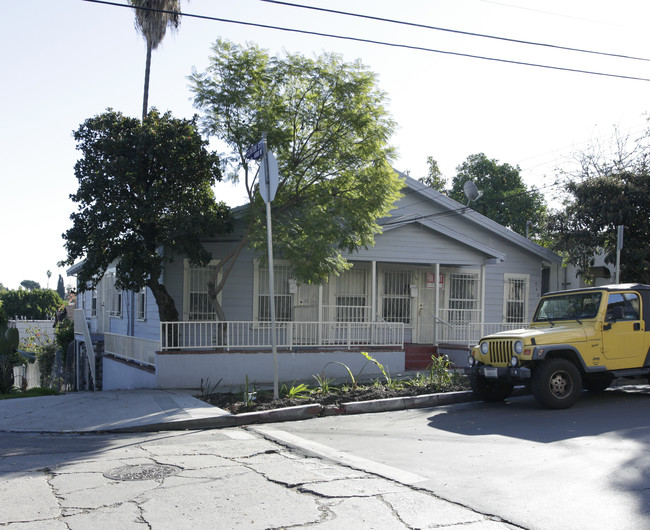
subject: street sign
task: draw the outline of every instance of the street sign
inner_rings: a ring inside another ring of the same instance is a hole
[[[267,161],[269,163],[264,162],[260,165],[259,178],[259,187],[260,193],[265,203],[273,202],[278,186],[279,174],[277,161],[272,152],[268,151],[266,155]]]
[[[264,141],[262,140],[255,144],[250,147],[247,151],[245,156],[247,160],[248,159],[259,160],[263,155],[263,151]]]

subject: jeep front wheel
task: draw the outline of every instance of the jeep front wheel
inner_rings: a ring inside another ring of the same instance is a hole
[[[582,382],[580,372],[574,364],[566,359],[554,358],[544,362],[534,370],[532,376],[531,387],[534,397],[543,405],[552,409],[562,409],[571,407],[577,400],[582,388]]]
[[[502,401],[511,395],[514,385],[509,382],[501,380],[489,380],[475,372],[470,375],[470,385],[475,396],[480,399],[487,402],[497,402]]]

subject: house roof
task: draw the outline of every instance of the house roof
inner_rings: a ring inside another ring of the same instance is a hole
[[[562,263],[562,258],[558,255],[479,213],[414,179],[398,171],[408,189],[428,199],[449,212],[456,212],[469,222],[487,230],[521,248],[538,256],[549,263]],[[442,233],[467,244],[498,259],[503,260],[505,255],[465,235],[453,231],[447,227],[427,217],[422,217],[415,215],[403,217],[403,222],[398,218],[391,218],[390,225],[383,226],[384,231],[407,223],[418,223],[438,232]]]

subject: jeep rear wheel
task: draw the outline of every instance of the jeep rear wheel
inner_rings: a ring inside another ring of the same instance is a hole
[[[502,401],[511,395],[514,385],[510,382],[499,380],[489,380],[475,372],[470,375],[470,385],[475,396],[484,401],[489,402],[497,402]]]
[[[574,364],[566,359],[554,358],[544,362],[533,371],[531,385],[532,392],[538,402],[551,409],[562,409],[571,407],[577,400],[582,389],[582,382],[580,372]]]

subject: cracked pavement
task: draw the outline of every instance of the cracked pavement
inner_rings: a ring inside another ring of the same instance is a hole
[[[0,528],[23,529],[86,529],[90,528],[153,529],[206,527],[224,529],[238,528],[263,529],[298,528],[338,529],[353,527],[357,529],[397,529],[438,528],[494,530],[514,527],[462,506],[441,499],[429,492],[379,471],[341,464],[327,458],[311,456],[267,438],[253,429],[232,428],[210,431],[192,431],[143,434],[47,434],[3,433],[0,439]]]

